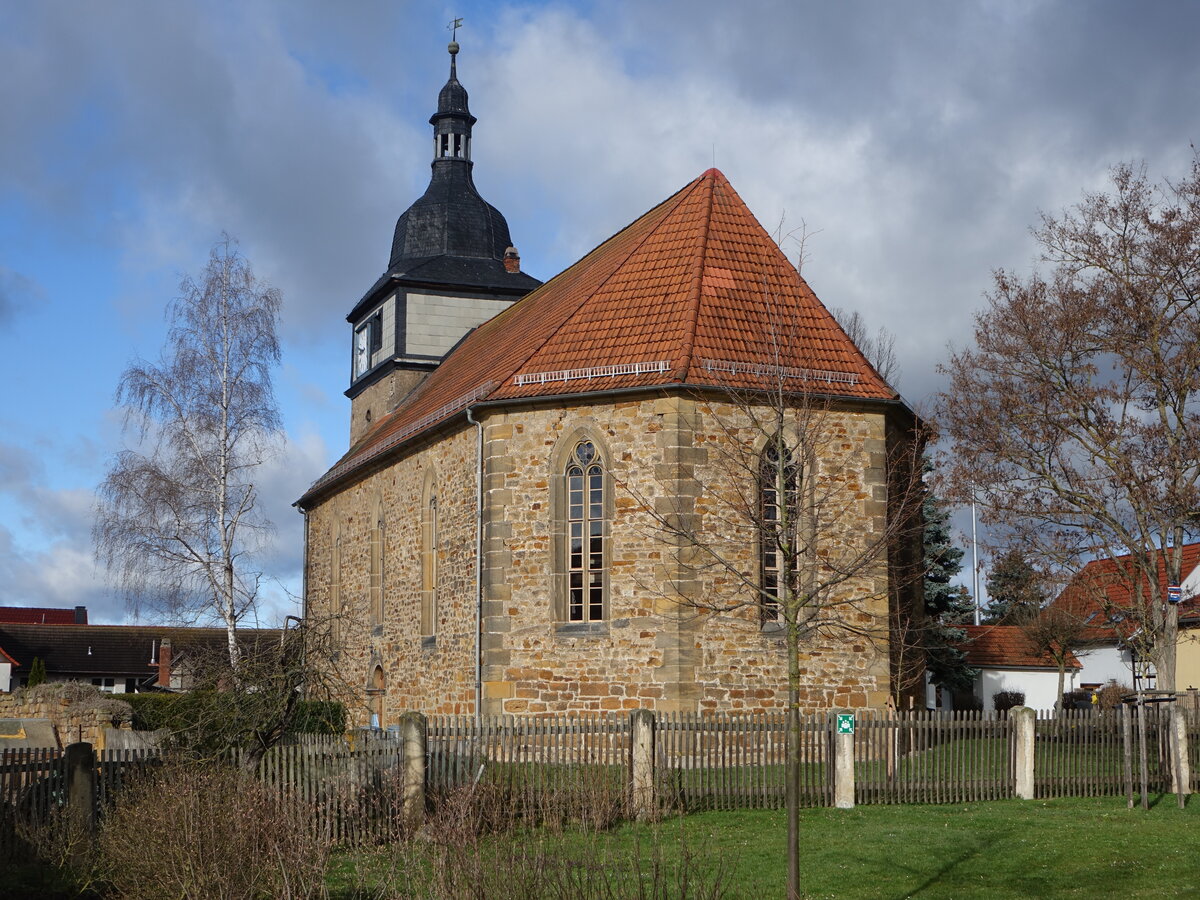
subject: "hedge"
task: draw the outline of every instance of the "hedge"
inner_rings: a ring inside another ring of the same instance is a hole
[[[238,695],[228,692],[206,691],[193,691],[178,693],[145,693],[125,694],[120,697],[133,707],[132,728],[141,731],[155,731],[163,728],[174,733],[184,732],[206,722],[220,722],[224,725],[236,728],[238,719],[246,719],[245,725],[250,725],[255,712],[253,705],[244,710],[238,702]],[[304,700],[297,702],[289,732],[296,734],[344,734],[346,716],[344,706],[334,701]]]

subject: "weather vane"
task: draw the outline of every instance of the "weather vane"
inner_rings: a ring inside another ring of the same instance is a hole
[[[447,28],[452,31],[452,41],[456,41],[456,34],[457,28],[462,26],[463,22],[463,18],[459,17],[453,19],[452,22],[447,25]]]

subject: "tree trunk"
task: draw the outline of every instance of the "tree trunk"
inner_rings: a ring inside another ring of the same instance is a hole
[[[789,688],[786,793],[787,817],[787,859],[788,863],[787,900],[800,900],[800,874],[799,855],[800,845],[799,812],[800,803],[799,792],[801,773],[801,736],[799,702],[799,628],[794,611],[787,618],[787,641]]]

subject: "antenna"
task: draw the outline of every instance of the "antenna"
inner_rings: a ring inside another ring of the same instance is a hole
[[[462,17],[456,17],[447,25],[447,29],[452,31],[452,41],[456,41],[456,32],[458,27],[462,27],[464,21]]]

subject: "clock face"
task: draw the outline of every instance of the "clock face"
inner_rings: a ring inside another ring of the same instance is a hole
[[[355,375],[358,376],[364,373],[369,366],[368,335],[369,328],[363,328],[355,333],[355,345],[354,349],[355,361]]]

